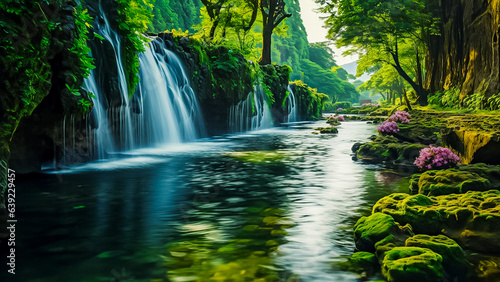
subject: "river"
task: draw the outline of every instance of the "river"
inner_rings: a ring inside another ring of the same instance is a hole
[[[180,145],[132,151],[118,154],[116,159],[92,163],[60,171],[20,177],[17,181],[17,281],[29,281],[206,281],[210,278],[220,281],[311,281],[357,281],[357,274],[342,270],[337,264],[353,252],[352,226],[360,216],[368,214],[377,199],[394,192],[407,191],[407,180],[382,167],[352,161],[351,146],[356,142],[364,141],[375,132],[375,126],[362,122],[344,122],[336,135],[313,135],[313,128],[326,125],[323,120],[315,123],[294,128],[276,128],[243,134],[214,137]]]

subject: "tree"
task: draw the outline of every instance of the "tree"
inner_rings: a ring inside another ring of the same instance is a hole
[[[425,41],[425,34],[432,33],[432,29],[435,23],[435,19],[430,11],[426,8],[428,0],[369,0],[315,0],[322,5],[322,12],[326,12],[331,14],[326,23],[329,28],[329,37],[335,40],[338,46],[353,46],[354,50],[361,51],[371,49],[388,54],[388,59],[379,58],[380,61],[393,67],[402,78],[411,85],[419,97],[420,104],[427,104],[427,93],[422,84],[422,79],[418,75],[416,83],[403,67],[400,58],[400,46],[406,42],[418,40]],[[420,65],[420,53],[415,51],[416,61]]]
[[[338,67],[334,59],[334,53],[332,49],[328,46],[327,42],[318,42],[316,43],[310,43],[309,46],[309,59],[314,62],[318,64],[323,68],[326,69],[330,69],[334,67]]]
[[[248,32],[252,27],[257,18],[258,12],[258,0],[201,0],[202,4],[206,7],[206,11],[211,20],[212,24],[209,34],[209,38],[213,41],[218,27],[222,27],[223,32],[222,37],[225,37],[226,28],[231,27],[237,30],[243,30],[243,32]],[[249,12],[251,15],[249,19],[244,18]]]
[[[261,58],[260,56],[259,63],[260,65],[264,65],[271,64],[271,56],[272,38],[273,30],[285,19],[293,15],[285,12],[285,4],[284,0],[260,0],[260,8],[262,16],[263,22],[263,40]]]

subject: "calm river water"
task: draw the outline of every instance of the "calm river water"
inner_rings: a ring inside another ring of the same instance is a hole
[[[375,133],[375,127],[364,122],[343,122],[337,135],[313,135],[313,128],[326,125],[322,121],[296,128],[278,128],[252,133],[211,138],[190,144],[122,153],[118,159],[89,164],[64,171],[20,178],[17,182],[17,281],[357,281],[357,275],[340,269],[335,263],[344,260],[354,250],[352,227],[358,218],[369,213],[372,205],[381,197],[390,193],[407,190],[407,181],[391,171],[351,160],[351,146]]]

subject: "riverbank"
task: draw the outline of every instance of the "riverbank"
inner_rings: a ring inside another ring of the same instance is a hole
[[[373,206],[371,215],[360,218],[354,227],[356,250],[346,267],[366,275],[381,272],[388,281],[442,281],[446,279],[460,281],[498,281],[500,277],[500,246],[498,238],[500,231],[500,173],[500,151],[498,134],[500,127],[500,116],[486,113],[477,114],[450,112],[419,108],[410,112],[411,118],[408,124],[399,124],[398,129],[388,134],[371,136],[369,142],[353,144],[354,159],[364,162],[383,164],[411,175],[409,188],[406,193],[396,193],[382,198]],[[422,171],[414,163],[421,150],[430,147],[448,147],[461,158],[458,168]]]

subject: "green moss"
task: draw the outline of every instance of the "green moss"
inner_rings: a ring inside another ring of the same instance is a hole
[[[295,81],[290,83],[291,86],[297,100],[297,104],[299,113],[301,113],[301,120],[314,120],[322,116],[322,111],[324,103],[328,100],[328,96],[322,93],[318,93],[317,90],[310,87],[302,81]]]
[[[500,166],[496,165],[489,165],[482,163],[476,163],[478,164],[473,164],[460,166],[457,168],[461,171],[465,171],[469,172],[474,173],[486,179],[490,182],[492,190],[493,189],[500,189]]]
[[[420,150],[427,146],[417,143],[404,142],[393,136],[383,136],[379,135],[371,142],[366,143],[360,146],[356,152],[357,158],[363,160],[374,163],[382,163],[405,164],[410,166],[414,166],[413,163],[415,159],[418,155]]]
[[[410,247],[396,247],[386,253],[385,257],[382,264],[382,272],[388,281],[399,282],[397,281],[412,282],[412,281],[419,282],[424,281],[428,282],[437,281],[443,281],[444,277],[444,273],[442,265],[442,256],[426,248]]]
[[[338,129],[335,127],[322,127],[314,129],[318,131],[322,134],[333,134],[338,133]]]
[[[380,213],[375,213],[368,217],[363,217],[358,220],[354,227],[354,233],[356,248],[361,251],[367,251],[371,252],[375,251],[375,244],[380,241],[385,240],[391,240],[394,238],[404,238],[403,241],[407,238],[412,235],[411,228],[406,227],[402,228],[399,224],[395,222],[394,218],[386,214]]]
[[[448,170],[430,171],[424,172],[420,177],[418,183],[419,193],[430,196],[443,195],[455,193],[464,193],[468,191],[485,191],[491,188],[491,185],[489,181],[475,173],[466,171],[461,171],[454,169],[446,169]]]
[[[257,151],[235,152],[231,152],[226,154],[231,157],[245,162],[262,163],[269,163],[282,162],[288,160],[290,157],[290,152],[281,150],[275,151]]]
[[[470,191],[464,194],[454,194],[428,197],[420,194],[411,196],[403,193],[392,194],[379,200],[373,208],[373,213],[384,213],[390,215],[398,222],[405,224],[409,223],[415,232],[430,235],[444,234],[460,243],[461,246],[474,250],[500,253],[500,239],[497,234],[500,230],[500,191],[496,190],[484,191],[486,192]]]
[[[375,254],[368,252],[355,252],[347,261],[339,263],[339,265],[342,269],[350,271],[359,273],[366,272],[370,275],[376,272],[379,268],[379,264]]]
[[[418,247],[425,248],[429,249],[438,254],[442,256],[443,260],[443,267],[451,277],[460,276],[464,276],[464,270],[466,265],[465,261],[465,257],[464,253],[462,249],[455,241],[444,235],[432,236],[420,234],[414,236],[407,239],[405,245],[408,247]]]

